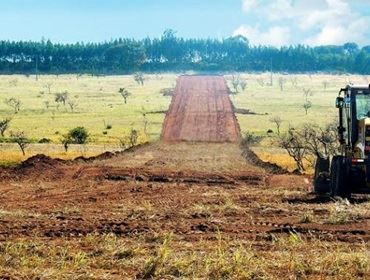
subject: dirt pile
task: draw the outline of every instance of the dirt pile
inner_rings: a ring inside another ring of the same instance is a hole
[[[38,154],[38,155],[33,156],[22,162],[17,168],[19,170],[38,169],[43,169],[57,166],[65,162],[64,160],[58,159],[54,159],[48,156],[42,154]]]
[[[269,162],[265,162],[260,159],[248,146],[244,145],[242,145],[242,154],[245,159],[252,164],[262,168],[272,174],[289,174],[290,172],[275,164]]]

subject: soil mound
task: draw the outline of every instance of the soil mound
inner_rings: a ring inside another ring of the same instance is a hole
[[[269,162],[265,162],[260,159],[250,148],[246,146],[242,146],[242,153],[243,157],[245,157],[248,162],[252,163],[252,164],[262,168],[269,172],[269,173],[278,175],[285,174],[290,174],[290,172],[275,164]]]
[[[22,162],[16,169],[21,170],[35,168],[39,169],[40,168],[49,168],[52,166],[56,166],[61,164],[65,162],[64,160],[58,159],[54,159],[48,156],[42,154],[38,154],[38,155],[33,156]]]

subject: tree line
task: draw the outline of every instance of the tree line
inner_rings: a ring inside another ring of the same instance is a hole
[[[302,45],[286,46],[279,48],[268,46],[251,46],[247,38],[238,36],[222,39],[185,39],[177,36],[173,30],[166,30],[160,38],[151,39],[147,38],[141,40],[122,38],[108,42],[98,43],[82,43],[68,44],[52,43],[51,41],[31,42],[17,41],[19,42],[0,41],[0,73],[5,74],[55,74],[76,73],[97,75],[102,74],[127,74],[136,72],[185,71],[189,70],[209,72],[256,71],[256,72],[273,71],[294,73],[301,72],[321,72],[370,74],[370,46],[360,47],[354,43],[347,43],[341,46],[334,45],[313,47]]]

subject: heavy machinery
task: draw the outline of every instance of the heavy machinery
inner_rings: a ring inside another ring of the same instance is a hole
[[[329,193],[334,197],[349,198],[352,193],[370,193],[370,85],[363,86],[357,85],[349,85],[340,90],[338,97],[336,99],[336,106],[339,112],[339,118],[338,135],[340,146],[339,152],[331,159],[318,157],[315,168],[314,185],[315,192],[320,194]]]

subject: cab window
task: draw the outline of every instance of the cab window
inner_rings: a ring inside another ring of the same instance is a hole
[[[366,117],[370,117],[370,95],[368,94],[359,94],[357,95],[356,96],[356,103],[357,119],[359,120]]]

